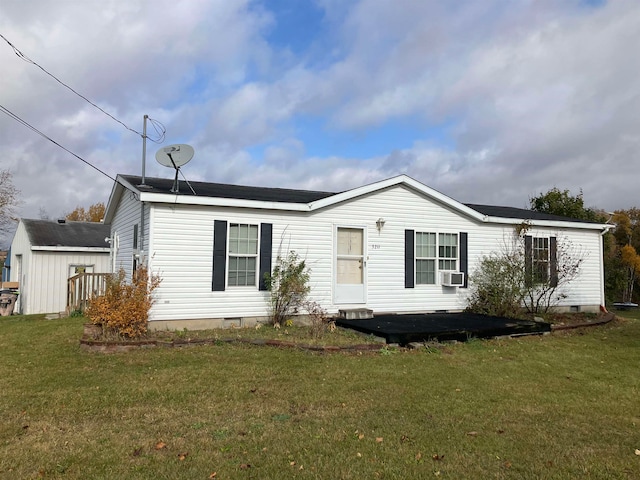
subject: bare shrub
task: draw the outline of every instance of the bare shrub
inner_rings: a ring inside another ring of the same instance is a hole
[[[318,339],[322,338],[327,332],[333,332],[336,328],[335,323],[324,308],[318,303],[314,301],[306,301],[303,308],[307,311],[310,323],[310,331],[313,338]]]

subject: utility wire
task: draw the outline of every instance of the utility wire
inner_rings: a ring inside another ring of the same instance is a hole
[[[2,105],[0,103],[0,110],[11,118],[17,121],[23,125],[64,150],[99,172],[113,181],[115,181],[115,179],[97,167],[73,152],[51,138],[15,114]]]
[[[63,86],[118,123],[128,130],[144,138],[144,134],[130,127],[109,113],[65,83],[34,61],[28,57],[14,45],[3,35],[0,32],[0,37],[9,45],[17,56],[24,61],[37,67],[56,81]],[[155,143],[161,143],[164,141],[166,130],[164,126],[159,121],[148,118],[156,131],[158,138],[151,138],[147,136],[148,139]]]

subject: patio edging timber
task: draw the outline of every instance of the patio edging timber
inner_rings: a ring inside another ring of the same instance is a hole
[[[82,350],[103,353],[112,353],[125,352],[142,348],[154,348],[158,347],[167,348],[186,347],[200,345],[217,345],[225,343],[240,343],[252,345],[277,347],[286,348],[294,348],[316,352],[346,352],[369,351],[381,350],[383,344],[357,344],[341,346],[333,345],[316,345],[276,340],[264,339],[204,339],[182,340],[178,339],[169,341],[156,339],[135,341],[120,341],[100,340],[85,338],[80,338],[80,346]]]
[[[552,333],[555,331],[560,331],[581,328],[596,326],[604,325],[613,321],[616,317],[615,313],[609,312],[602,318],[591,322],[585,322],[573,324],[563,325],[556,325],[552,324],[551,329]]]

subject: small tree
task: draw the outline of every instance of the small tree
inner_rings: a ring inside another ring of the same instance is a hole
[[[275,326],[281,325],[291,315],[296,313],[304,304],[310,289],[308,284],[309,280],[309,270],[304,260],[301,260],[298,254],[292,250],[284,257],[278,255],[275,266],[271,274],[265,274],[265,283],[267,288],[270,292],[270,311],[271,323]]]
[[[628,244],[624,246],[620,249],[621,255],[621,260],[622,264],[626,270],[626,283],[622,301],[631,302],[633,297],[634,286],[636,282],[636,279],[640,273],[640,257],[633,246]]]
[[[135,338],[147,333],[147,324],[149,312],[154,300],[152,294],[155,289],[160,285],[161,279],[158,275],[150,275],[146,267],[138,267],[134,274],[131,282],[127,283],[124,269],[120,269],[117,274],[112,274],[107,277],[106,289],[104,294],[91,299],[85,313],[94,324],[102,325],[104,332],[113,332],[124,337]]]

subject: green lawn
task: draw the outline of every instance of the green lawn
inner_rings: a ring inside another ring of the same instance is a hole
[[[83,318],[46,321],[37,317],[0,318],[0,478],[141,479],[317,478],[322,479],[508,478],[591,479],[640,478],[640,359],[640,320],[635,319],[592,329],[539,337],[471,342],[415,351],[383,350],[359,354],[322,354],[299,350],[236,344],[197,346],[180,349],[155,349],[110,355],[82,352],[79,347]]]

